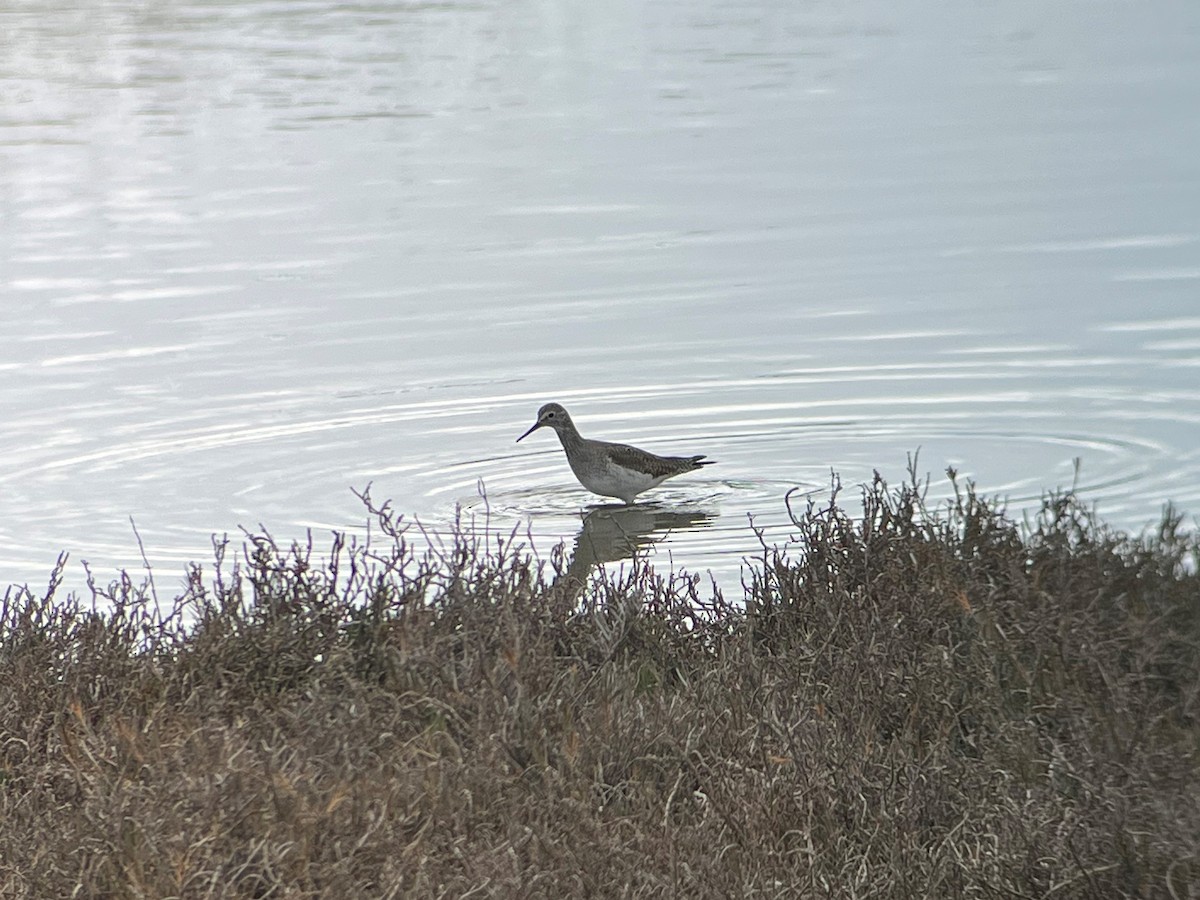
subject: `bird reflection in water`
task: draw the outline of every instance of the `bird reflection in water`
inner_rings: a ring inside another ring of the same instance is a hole
[[[566,570],[555,580],[555,584],[568,587],[573,597],[580,593],[592,569],[601,564],[633,558],[643,551],[666,538],[671,532],[685,532],[706,528],[716,517],[716,513],[697,509],[669,509],[653,504],[629,505],[607,504],[594,507],[584,515],[582,526],[575,540],[572,555]]]

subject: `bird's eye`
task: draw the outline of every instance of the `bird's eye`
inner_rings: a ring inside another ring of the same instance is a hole
[[[554,418],[556,414],[552,411],[548,413],[547,413],[546,417],[549,418]]]

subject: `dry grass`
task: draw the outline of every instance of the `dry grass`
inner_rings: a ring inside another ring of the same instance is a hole
[[[463,532],[448,546],[415,552],[401,521],[378,509],[378,537],[367,547],[338,543],[320,556],[258,535],[235,564],[218,545],[214,566],[194,569],[187,591],[162,615],[146,587],[125,580],[98,593],[102,616],[76,600],[9,591],[0,617],[0,897],[92,897],[1200,897],[1200,785],[1197,752],[1200,675],[1200,553],[1170,512],[1157,536],[1138,540],[1106,532],[1068,495],[1048,497],[1037,520],[1023,530],[967,487],[947,509],[926,510],[919,487],[873,484],[854,518],[836,503],[795,516],[800,549],[791,559],[765,548],[749,579],[747,606],[701,597],[697,580],[663,580],[641,567],[618,583],[595,578],[582,594],[563,579],[565,560],[534,561],[518,544]]]

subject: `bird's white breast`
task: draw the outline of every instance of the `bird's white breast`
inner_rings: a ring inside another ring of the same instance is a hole
[[[666,477],[655,477],[643,472],[629,469],[615,464],[607,460],[604,465],[584,471],[576,471],[577,476],[582,484],[589,490],[600,495],[626,498],[649,489],[664,481]]]

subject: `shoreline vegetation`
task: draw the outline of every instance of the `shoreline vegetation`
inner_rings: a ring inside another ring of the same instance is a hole
[[[700,577],[658,574],[642,560],[581,576],[562,548],[541,560],[516,535],[502,539],[466,525],[432,546],[388,507],[373,507],[370,540],[335,539],[328,550],[249,535],[243,548],[217,542],[213,562],[193,565],[177,599],[161,603],[154,585],[124,577],[87,600],[12,588],[0,608],[0,897],[565,897],[1182,898],[1200,895],[1200,540],[1169,507],[1157,531],[1134,537],[1108,530],[1071,492],[1050,494],[1024,525],[965,483],[946,504],[929,505],[916,478],[894,488],[876,477],[852,512],[838,497],[794,513],[795,546],[748,561],[744,597],[726,598]]]

